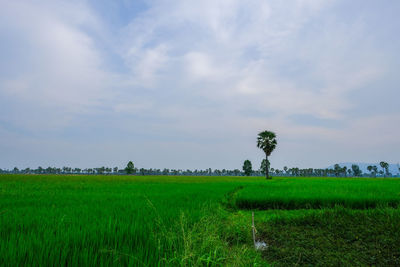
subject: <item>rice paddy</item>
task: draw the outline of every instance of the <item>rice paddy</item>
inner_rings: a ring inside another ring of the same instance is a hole
[[[0,266],[42,266],[247,266],[307,264],[316,265],[351,264],[350,259],[359,265],[399,264],[400,254],[398,249],[400,237],[396,232],[399,227],[400,179],[377,179],[277,178],[267,181],[260,177],[201,177],[147,176],[33,175],[0,175]],[[268,248],[263,251],[254,251],[251,233],[251,211],[255,211],[257,238],[267,242]],[[335,249],[335,245],[347,244],[346,249]],[[328,261],[321,261],[320,256],[329,254]],[[322,238],[330,232],[334,233],[328,239]],[[309,249],[320,244],[321,250]],[[351,242],[358,242],[356,246],[347,245]]]
[[[235,201],[236,206],[243,209],[279,209],[330,208],[339,205],[350,208],[361,209],[390,206],[391,207],[397,207],[400,202],[400,186],[399,179],[371,179],[349,178],[314,178],[292,179],[289,178],[285,179],[275,179],[267,183],[256,184],[247,186],[237,194]]]

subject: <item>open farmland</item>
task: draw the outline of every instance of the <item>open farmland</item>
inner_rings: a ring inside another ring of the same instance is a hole
[[[367,179],[277,178],[267,181],[260,177],[190,177],[156,176],[14,175],[0,175],[0,266],[30,265],[51,266],[59,265],[138,266],[229,266],[310,264],[315,265],[400,265],[400,237],[398,231],[400,227],[400,179]],[[264,251],[254,251],[251,230],[251,211],[255,211],[257,238],[266,242],[268,246]]]
[[[399,179],[371,179],[349,178],[309,178],[297,179],[275,179],[267,183],[250,184],[238,192],[234,204],[243,209],[272,209],[331,208],[338,205],[350,208],[360,209],[391,206],[392,207],[397,207],[400,199],[400,186]]]

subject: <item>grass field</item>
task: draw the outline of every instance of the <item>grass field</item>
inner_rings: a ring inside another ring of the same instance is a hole
[[[269,181],[256,177],[226,177],[132,176],[0,175],[0,266],[34,265],[39,266],[77,266],[218,266],[309,265],[400,265],[400,237],[397,229],[400,229],[400,179],[389,179],[275,178]],[[254,209],[256,218],[257,238],[269,244],[265,251],[254,251],[251,230],[251,213]]]
[[[331,208],[338,204],[349,208],[360,209],[391,206],[389,207],[397,207],[400,202],[400,186],[399,179],[380,179],[342,178],[305,178],[303,179],[275,179],[270,182],[266,183],[250,185],[240,191],[235,199],[235,205],[240,208],[245,209],[274,209]]]

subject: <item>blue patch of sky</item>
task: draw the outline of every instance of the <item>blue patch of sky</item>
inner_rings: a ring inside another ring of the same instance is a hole
[[[356,90],[351,91],[347,93],[347,97],[354,106],[347,111],[347,114],[354,118],[366,117],[374,115],[380,115],[395,114],[400,111],[399,104],[400,93],[397,75],[394,70],[391,73],[364,86]]]
[[[240,114],[246,117],[255,118],[270,118],[277,114],[277,113],[269,109],[262,110],[250,108],[246,109],[243,109],[239,111]]]
[[[342,0],[335,5],[331,12],[335,14],[336,17],[340,17],[340,22],[341,22],[347,25],[356,22],[362,23],[366,30],[364,37],[369,41],[372,40],[383,50],[388,51],[398,50],[400,43],[398,32],[400,28],[400,21],[398,17],[400,9],[400,1],[387,1],[383,2],[371,0],[355,1],[348,1]]]
[[[0,129],[5,130],[5,131],[13,134],[19,136],[29,136],[31,137],[35,135],[32,132],[17,126],[11,122],[6,121],[4,120],[0,120]]]
[[[31,62],[31,59],[35,57],[35,52],[30,46],[29,41],[19,35],[18,32],[11,29],[7,29],[0,27],[1,40],[0,45],[0,53],[1,57],[0,64],[0,80],[3,79],[8,80],[16,78],[17,74],[19,75],[30,72],[32,69],[32,65],[26,63]],[[22,62],[25,64],[17,64]]]
[[[327,119],[319,118],[315,116],[308,114],[293,114],[295,115],[290,115],[289,118],[293,123],[300,125],[313,126],[317,127],[330,128],[341,128],[345,126],[343,121],[336,120],[332,119]]]
[[[251,46],[249,46],[243,49],[242,53],[242,57],[249,61],[254,61],[259,60],[262,56],[262,54],[259,48],[255,45]]]
[[[82,29],[94,40],[96,48],[102,53],[103,62],[108,70],[121,74],[127,74],[132,70],[127,66],[125,61],[121,56],[119,51],[120,49],[118,42],[120,42],[121,29],[129,24],[143,12],[145,12],[148,8],[147,1],[128,1],[120,0],[114,1],[100,0],[102,1],[94,0],[89,0],[90,7],[94,10],[96,17],[101,18],[103,28],[100,34],[92,29]]]
[[[144,12],[149,8],[148,1],[142,0],[126,1],[128,0],[115,0],[111,1],[107,0],[89,0],[90,6],[96,11],[99,16],[115,29],[126,26],[128,24],[134,19]]]

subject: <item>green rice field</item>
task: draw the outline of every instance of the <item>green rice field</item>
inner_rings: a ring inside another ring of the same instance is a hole
[[[373,265],[379,266],[400,265],[400,179],[344,178],[274,178],[267,181],[261,177],[217,177],[54,175],[0,175],[0,266],[270,266],[312,265],[327,266],[350,265],[364,266]],[[266,243],[267,247],[262,250],[255,250],[252,237],[251,212],[255,213],[256,239]]]

